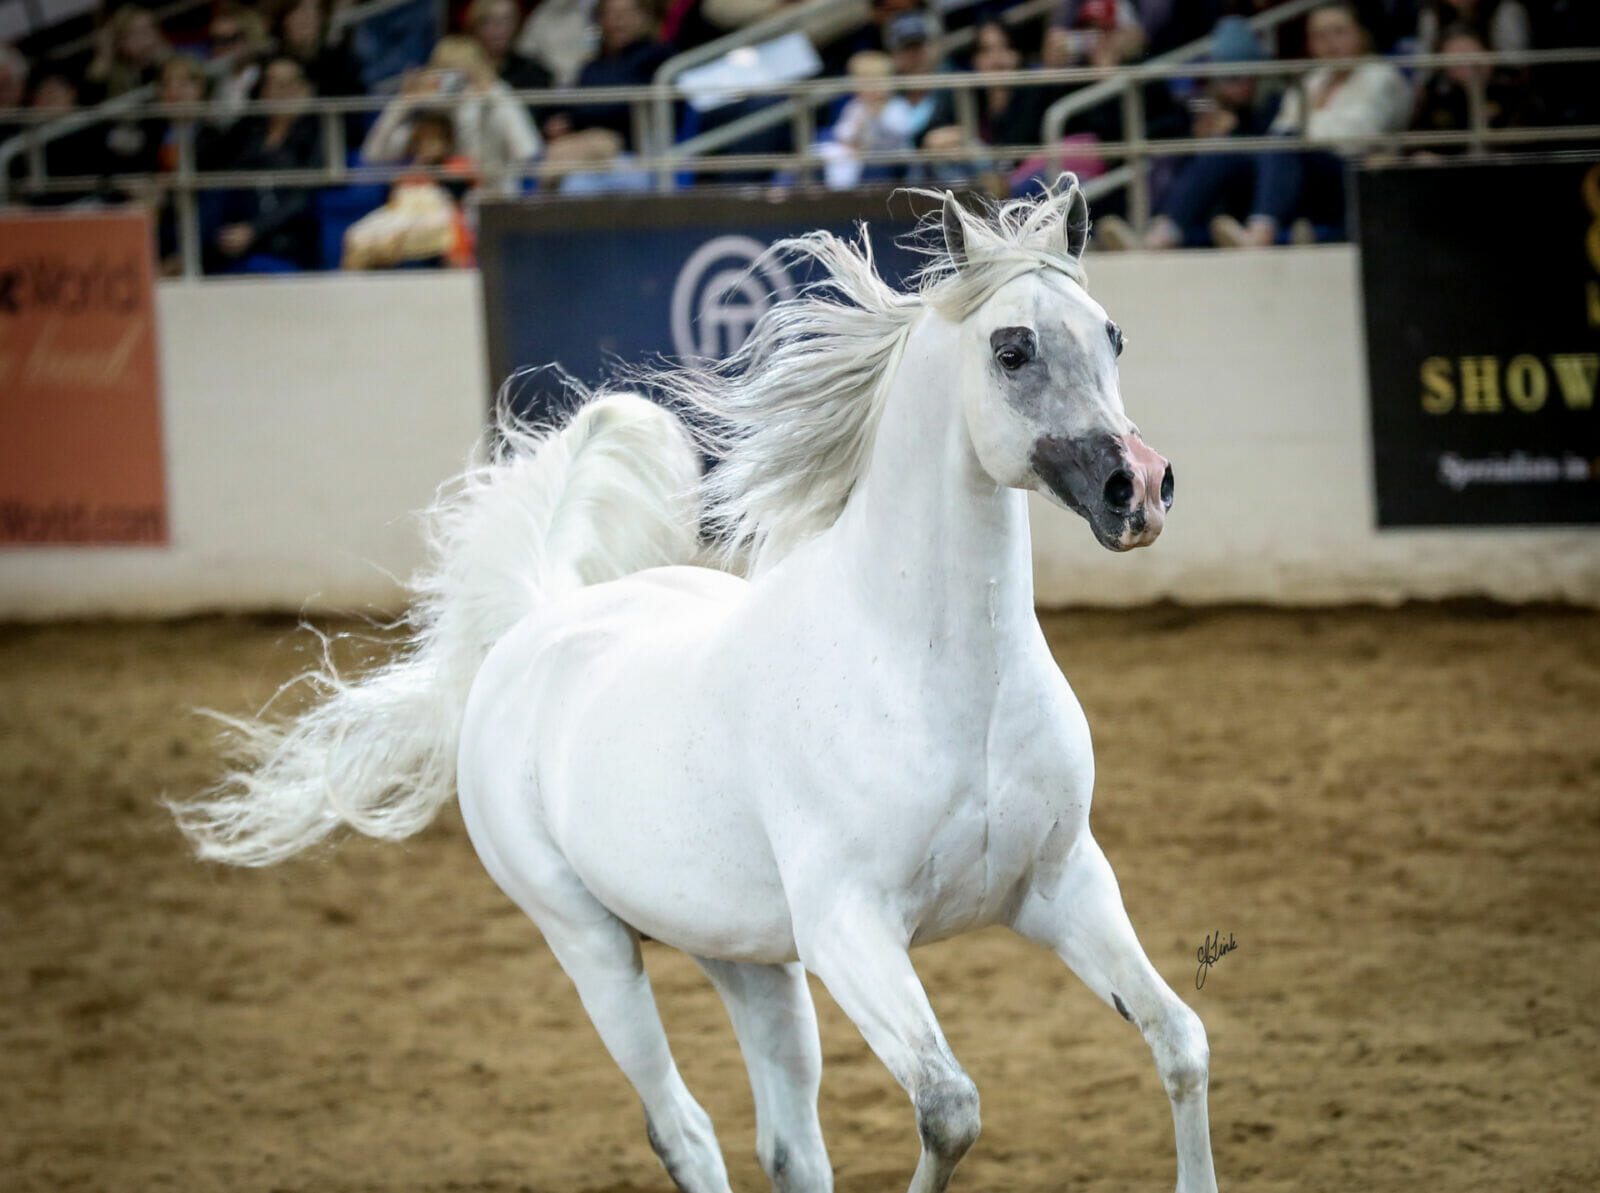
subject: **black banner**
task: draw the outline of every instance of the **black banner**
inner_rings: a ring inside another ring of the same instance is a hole
[[[1600,365],[1600,159],[1578,158],[1432,164],[1363,171],[1357,180],[1378,525],[1382,526],[1600,524],[1600,423],[1594,410]]]

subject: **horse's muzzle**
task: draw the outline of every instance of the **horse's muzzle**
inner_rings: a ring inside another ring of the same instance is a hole
[[[1152,543],[1160,534],[1175,491],[1171,465],[1133,433],[1118,436],[1102,433],[1083,437],[1044,437],[1036,442],[1032,460],[1036,474],[1048,491],[1066,506],[1084,516],[1099,542],[1111,550],[1124,551]]]

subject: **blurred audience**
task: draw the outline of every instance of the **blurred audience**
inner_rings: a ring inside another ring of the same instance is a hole
[[[244,105],[255,95],[261,80],[262,62],[271,45],[265,21],[256,11],[235,0],[222,0],[215,11],[208,29],[209,54],[215,76],[211,120],[215,125],[228,126],[237,120]]]
[[[933,30],[928,20],[920,13],[907,13],[895,18],[887,31],[888,47],[895,74],[899,76],[933,75],[946,71],[948,67],[938,54],[933,41]],[[921,88],[900,92],[910,110],[910,131],[913,142],[922,146],[937,114],[953,112],[953,102],[948,91],[942,89],[928,90]],[[926,171],[918,169],[911,171],[913,177],[921,177]]]
[[[1275,134],[1300,135],[1325,148],[1302,151],[1280,151],[1257,154],[1250,212],[1245,223],[1226,213],[1211,221],[1212,241],[1225,247],[1263,247],[1275,243],[1297,223],[1298,239],[1342,237],[1344,229],[1345,157],[1366,152],[1383,134],[1405,129],[1412,106],[1412,93],[1398,69],[1381,59],[1370,59],[1354,68],[1317,68],[1286,93],[1270,131]],[[1307,43],[1311,59],[1354,59],[1370,52],[1370,38],[1360,21],[1354,4],[1344,0],[1330,0],[1308,14]]]
[[[1149,39],[1138,12],[1128,0],[1065,0],[1055,9],[1041,47],[1040,64],[1048,68],[1084,67],[1113,68],[1140,60]],[[1188,125],[1184,114],[1174,101],[1169,83],[1157,80],[1141,87],[1145,122],[1144,135],[1151,138],[1182,135]],[[1123,108],[1119,97],[1113,97],[1074,116],[1068,123],[1069,133],[1088,134],[1108,142],[1124,139]],[[1080,84],[1059,88],[1056,94],[1061,96],[1091,84]]]
[[[578,72],[578,87],[642,86],[652,82],[657,69],[671,54],[671,50],[657,39],[654,21],[643,0],[598,0],[596,11],[599,39],[599,53]],[[633,148],[632,106],[626,103],[577,104],[548,116],[543,124],[550,162],[567,167],[603,167]]]
[[[1465,132],[1473,127],[1471,93],[1476,86],[1482,88],[1487,126],[1491,128],[1519,127],[1547,122],[1525,70],[1504,67],[1493,69],[1479,65],[1454,65],[1432,73],[1424,83],[1409,125],[1414,131]],[[1437,49],[1446,54],[1481,53],[1487,48],[1479,31],[1463,23],[1444,29]],[[1428,148],[1412,156],[1419,158],[1459,155],[1467,150],[1464,144]]]
[[[550,71],[557,86],[574,86],[580,71],[593,54],[598,38],[591,16],[596,6],[595,0],[539,0],[524,23],[514,45],[519,53],[538,62]]]
[[[1600,92],[1588,67],[1454,67],[1424,74],[1413,87],[1381,56],[1338,71],[1318,62],[1416,49],[1471,53],[1600,44],[1600,4],[1592,0],[1329,0],[1273,34],[1287,58],[1304,52],[1315,67],[1291,88],[1243,76],[1144,84],[1145,135],[1206,138],[1297,135],[1313,147],[1273,153],[1227,152],[1158,159],[1151,168],[1157,215],[1141,236],[1100,204],[1099,243],[1162,248],[1203,243],[1244,246],[1343,234],[1346,159],[1369,153],[1400,128],[1454,133],[1470,131],[1478,91],[1489,128],[1600,121]],[[362,146],[365,161],[416,165],[345,245],[352,267],[462,259],[470,250],[471,201],[480,177],[509,194],[523,189],[511,170],[544,156],[562,190],[635,189],[633,105],[613,102],[528,110],[510,94],[555,86],[647,86],[669,54],[765,18],[793,0],[665,0],[665,22],[651,0],[534,0],[525,22],[521,0],[454,0],[464,33],[441,38],[423,69],[409,71]],[[987,80],[959,102],[950,88],[895,90],[896,79],[947,71],[938,46],[945,29],[975,23],[969,70],[983,77],[1022,70],[1036,46],[1039,66],[1118,68],[1215,32],[1214,61],[1255,62],[1268,53],[1244,21],[1282,0],[1061,0],[1045,22],[1006,25],[988,8],[930,0],[871,0],[868,23],[840,34],[816,33],[824,60],[852,75],[854,93],[840,107],[824,154],[826,179],[834,186],[875,179],[982,179],[997,190],[1026,185],[1027,162],[1008,180],[1005,150],[1039,143],[1045,109],[1069,87]],[[198,169],[296,169],[322,166],[321,121],[305,111],[239,119],[241,104],[255,97],[295,102],[365,93],[364,67],[348,34],[330,36],[337,0],[218,0],[207,25],[206,61],[172,49],[151,9],[135,2],[113,9],[99,28],[91,61],[30,65],[14,48],[0,44],[0,142],[26,127],[8,108],[59,115],[157,83],[163,102],[209,104],[205,117],[154,117],[135,109],[46,143],[42,158],[50,175],[94,180],[71,194],[28,197],[52,204],[119,201],[118,178],[170,174],[187,153]],[[205,259],[216,268],[307,265],[318,256],[311,187],[266,187],[202,194]],[[1104,169],[1093,142],[1123,139],[1121,103],[1112,101],[1076,115],[1068,127],[1076,169]],[[862,156],[912,146],[944,150],[952,161],[935,167],[882,167]],[[159,219],[164,256],[175,246],[170,209]],[[346,121],[348,144],[366,124],[359,114]],[[13,178],[27,174],[27,159],[12,162]]]
[[[264,184],[252,188],[222,192],[217,227],[205,244],[206,257],[212,268],[226,272],[241,269],[314,268],[319,256],[319,233],[313,210],[313,191],[308,187]],[[278,56],[264,64],[259,98],[294,104],[290,110],[269,115],[245,116],[234,125],[226,146],[218,153],[217,166],[229,170],[285,170],[310,169],[324,165],[319,121],[303,109],[313,90],[301,64],[292,57]]]
[[[344,236],[342,266],[350,270],[425,265],[470,265],[472,261],[472,234],[460,202],[472,187],[472,162],[457,152],[455,123],[449,113],[423,110],[415,114],[410,123],[405,163],[420,168],[418,173],[400,178],[392,187],[385,205],[352,223]]]
[[[1053,13],[1041,51],[1041,64],[1050,67],[1084,66],[1113,67],[1135,61],[1143,54],[1147,39],[1138,11],[1129,0],[1062,0]]]
[[[1424,52],[1440,52],[1447,31],[1460,26],[1477,36],[1484,45],[1498,51],[1527,50],[1533,42],[1528,11],[1519,0],[1425,0],[1417,16],[1416,37],[1419,49]]]
[[[0,145],[26,127],[21,120],[10,117],[7,113],[24,107],[29,69],[27,59],[11,45],[0,42]]]
[[[522,12],[517,0],[474,0],[467,12],[466,29],[476,39],[499,79],[513,90],[528,90],[548,88],[552,85],[553,75],[545,66],[515,49],[513,43],[522,20]]]
[[[41,148],[46,178],[53,179],[99,177],[104,171],[104,130],[90,126],[51,140]],[[69,115],[80,107],[79,85],[73,74],[58,63],[46,62],[37,67],[29,85],[27,108],[35,114],[53,118]],[[69,206],[93,197],[94,189],[63,191],[28,195],[27,201],[34,206]],[[13,178],[27,175],[29,163],[20,156],[12,162]]]
[[[95,53],[84,74],[93,102],[115,97],[154,82],[171,49],[151,10],[131,3],[115,10],[97,32]]]
[[[326,97],[348,97],[364,94],[366,90],[361,65],[351,47],[348,34],[335,38],[330,35],[332,12],[322,0],[290,0],[289,5],[281,10],[273,28],[279,54],[292,58],[299,63],[316,95]]]
[[[1099,247],[1114,249],[1144,248],[1161,249],[1211,244],[1210,222],[1221,214],[1240,219],[1249,216],[1256,176],[1257,160],[1252,154],[1216,152],[1180,158],[1157,206],[1157,213],[1143,237],[1116,213],[1097,218],[1093,231]],[[1266,135],[1277,112],[1281,93],[1270,81],[1248,76],[1212,76],[1190,99],[1191,135],[1198,138]],[[1243,17],[1224,17],[1213,32],[1212,63],[1252,63],[1268,57],[1262,45]]]
[[[506,168],[529,164],[539,157],[541,140],[526,108],[516,102],[506,84],[499,79],[477,39],[461,35],[449,35],[439,41],[424,70],[410,72],[403,81],[400,95],[384,109],[363,143],[361,158],[370,163],[404,162],[411,142],[412,126],[420,110],[450,100],[454,122],[453,143],[482,175],[500,178],[498,190],[508,195],[520,192],[523,183]]]
[[[909,149],[913,144],[915,112],[905,96],[891,94],[890,83],[895,72],[894,61],[889,54],[878,51],[860,51],[851,58],[847,70],[857,87],[831,129],[831,137],[817,146],[824,162],[825,182],[834,189],[850,188],[862,182],[896,177],[901,172],[895,167],[863,163],[862,154]]]

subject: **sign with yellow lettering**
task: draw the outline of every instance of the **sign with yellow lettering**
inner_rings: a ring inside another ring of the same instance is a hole
[[[1595,408],[1600,369],[1600,159],[1489,160],[1362,171],[1357,182],[1378,521],[1379,526],[1600,524],[1600,417]]]
[[[0,544],[165,544],[168,539],[151,257],[152,232],[148,213],[122,211],[52,214],[0,212]]]

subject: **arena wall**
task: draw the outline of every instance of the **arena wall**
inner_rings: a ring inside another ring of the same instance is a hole
[[[461,464],[477,436],[489,389],[478,278],[466,273],[163,282],[159,293],[171,534],[170,548],[16,548],[0,551],[0,616],[169,615],[212,609],[392,609],[419,548],[410,517]],[[1091,261],[1091,288],[1128,334],[1122,384],[1128,409],[1149,442],[1173,461],[1179,499],[1157,547],[1118,558],[1097,547],[1077,518],[1039,503],[1034,523],[1040,604],[1252,601],[1300,603],[1485,595],[1516,601],[1557,598],[1600,605],[1600,537],[1587,530],[1465,530],[1377,533],[1374,524],[1357,264],[1353,249],[1338,246],[1259,253],[1102,256]]]

